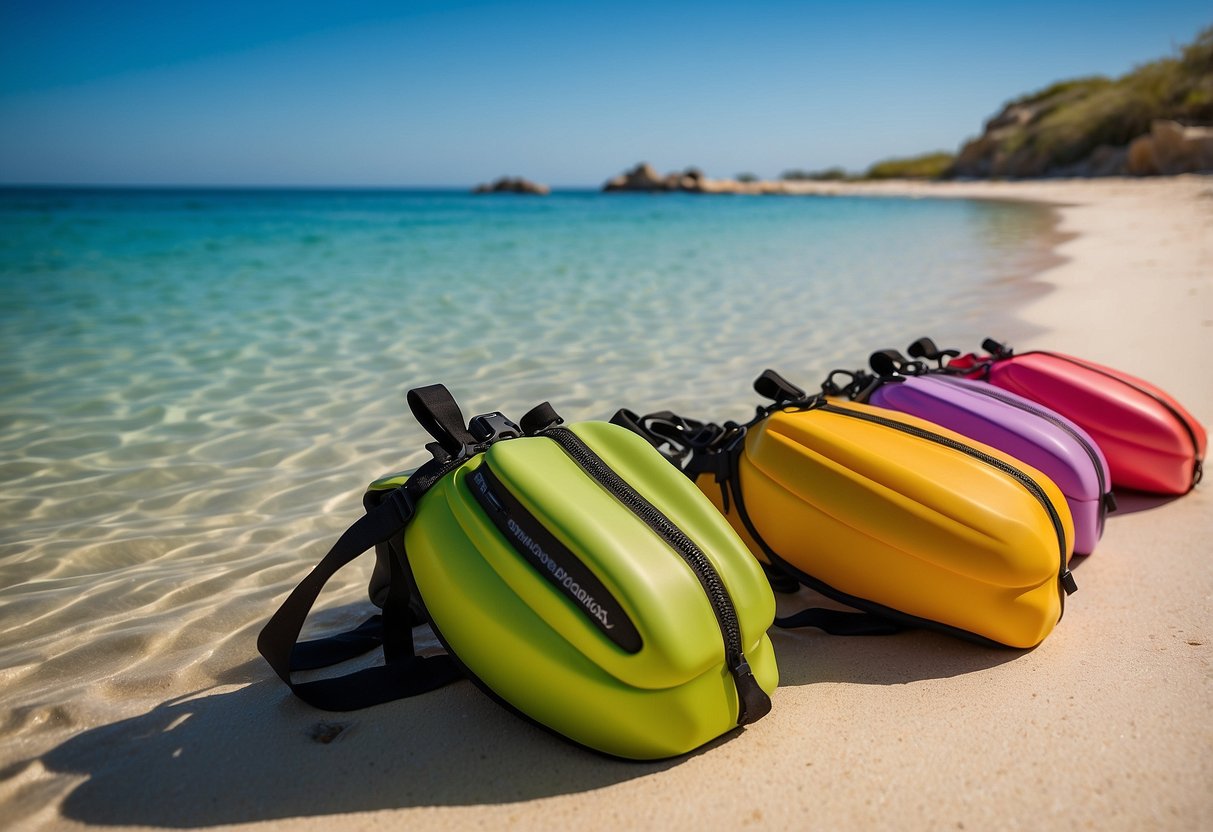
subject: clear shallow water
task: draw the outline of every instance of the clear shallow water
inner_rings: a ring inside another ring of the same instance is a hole
[[[831,368],[859,366],[873,348],[904,345],[922,333],[968,347],[996,330],[1024,289],[1008,279],[1029,272],[1045,251],[1052,215],[1032,206],[941,200],[559,194],[545,199],[416,192],[0,192],[0,681],[0,737],[35,738],[108,719],[143,696],[153,701],[223,683],[262,679],[252,640],[272,606],[358,514],[362,485],[380,473],[420,464],[424,439],[404,407],[405,388],[440,381],[450,386],[469,414],[498,408],[515,417],[546,398],[568,419],[607,418],[617,407],[666,408],[715,419],[745,417],[756,401],[749,382],[768,365],[811,387]],[[343,572],[327,602],[342,607],[319,623],[355,619],[367,569]]]

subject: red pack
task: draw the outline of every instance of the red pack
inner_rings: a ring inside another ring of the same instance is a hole
[[[938,361],[942,370],[985,381],[1045,405],[1079,425],[1096,440],[1106,458],[1114,486],[1162,494],[1185,494],[1200,480],[1207,439],[1205,430],[1179,402],[1158,387],[1121,371],[1061,353],[1038,350],[1015,354],[1012,349],[990,338],[981,343],[987,354],[960,355],[954,350],[940,351],[927,337],[910,345],[910,355]]]

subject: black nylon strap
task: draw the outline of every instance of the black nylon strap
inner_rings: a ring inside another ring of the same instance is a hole
[[[639,435],[652,445],[669,461],[693,479],[701,470],[699,459],[715,459],[715,454],[708,449],[739,427],[730,421],[723,426],[682,417],[670,411],[658,411],[641,416],[628,409],[619,409],[611,419],[611,423],[625,428]]]
[[[876,351],[871,354],[869,360],[869,366],[878,376],[887,377],[897,375],[906,363],[905,357],[895,350],[890,349]]]
[[[662,441],[645,428],[641,418],[638,414],[631,410],[624,408],[618,410],[609,420],[611,424],[623,427],[640,436],[656,448],[662,445]]]
[[[794,594],[799,591],[801,584],[794,576],[788,574],[778,567],[769,563],[760,563],[765,575],[773,591],[783,594]]]
[[[519,421],[519,426],[525,435],[534,436],[549,427],[563,423],[563,419],[548,402],[542,402],[523,415]]]
[[[475,444],[475,440],[465,426],[464,417],[455,399],[444,385],[437,384],[409,390],[406,397],[410,409],[420,424],[441,446],[450,456],[457,457],[465,447]]]
[[[293,672],[318,669],[331,666],[363,654],[383,644],[384,636],[383,615],[374,615],[352,630],[337,635],[315,640],[297,643],[292,650],[290,668]]]
[[[408,617],[409,577],[397,558],[391,558],[391,588],[384,606],[383,631],[385,664],[335,678],[296,683],[291,677],[296,642],[306,617],[327,581],[340,569],[377,544],[400,532],[413,514],[412,502],[404,489],[398,489],[345,531],[317,566],[296,587],[258,635],[258,651],[295,694],[313,707],[335,711],[353,710],[411,696],[443,686],[460,676],[450,656],[416,657]],[[310,667],[316,667],[317,656],[308,653],[324,652],[321,648],[306,649],[299,660]]]
[[[849,612],[823,608],[809,608],[789,616],[775,619],[775,625],[785,629],[807,627],[818,628],[832,635],[849,636],[890,635],[902,632],[905,628],[884,618],[866,612]]]

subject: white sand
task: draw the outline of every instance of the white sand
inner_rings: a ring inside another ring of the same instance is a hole
[[[1040,647],[1027,653],[988,650],[931,633],[869,639],[836,638],[812,632],[774,634],[783,678],[770,717],[686,759],[653,765],[609,761],[563,744],[502,711],[469,685],[352,714],[322,714],[294,701],[257,658],[248,632],[247,663],[220,677],[234,682],[193,699],[143,706],[157,691],[138,690],[123,722],[59,726],[62,743],[31,761],[11,749],[0,756],[0,814],[23,828],[285,826],[295,829],[735,829],[739,827],[931,829],[1213,829],[1213,518],[1208,483],[1177,501],[1126,498],[1096,553],[1075,569],[1080,588],[1057,631]],[[1213,385],[1205,356],[1213,353],[1213,179],[1185,177],[1162,180],[1001,184],[814,186],[817,190],[1020,199],[1061,203],[1064,263],[1035,278],[1056,287],[1019,312],[1020,323],[1002,334],[1017,347],[1066,350],[1150,379],[1175,395],[1206,425],[1213,421]],[[345,729],[328,745],[310,738],[317,723],[337,723]],[[8,717],[56,724],[54,709]],[[165,680],[165,690],[179,691],[182,680]]]

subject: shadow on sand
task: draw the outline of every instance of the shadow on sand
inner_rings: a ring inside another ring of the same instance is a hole
[[[191,828],[289,818],[414,807],[502,804],[593,790],[667,770],[735,736],[728,734],[691,755],[661,762],[639,763],[606,758],[567,743],[510,714],[465,681],[419,697],[348,714],[315,711],[292,697],[259,661],[250,661],[226,674],[231,682],[262,679],[238,689],[171,700],[143,715],[78,734],[40,758],[48,771],[88,777],[63,800],[62,815],[88,824]],[[784,687],[831,681],[884,685],[960,675],[993,667],[1018,657],[1023,651],[989,649],[935,633],[909,632],[889,637],[851,638],[829,636],[811,630],[788,632],[772,630]],[[802,606],[807,590],[780,603]]]
[[[146,714],[79,734],[43,756],[41,762],[51,771],[89,777],[67,796],[60,810],[65,817],[89,824],[191,828],[289,818],[423,806],[507,803],[596,789],[666,769],[688,758],[649,764],[608,759],[565,743],[506,712],[469,684],[461,681],[441,691],[355,713],[325,713],[294,701],[275,678],[233,691],[167,702]]]
[[[1116,489],[1115,494],[1117,505],[1116,511],[1108,515],[1108,520],[1113,521],[1119,516],[1157,509],[1178,499],[1179,495],[1164,495],[1135,491]]]
[[[939,633],[922,630],[909,630],[895,635],[879,636],[833,636],[814,629],[782,630],[773,626],[770,633],[778,657],[781,686],[796,686],[822,682],[842,682],[866,685],[897,685],[933,679],[944,679],[989,669],[1014,660],[1029,651],[984,646]],[[809,606],[821,606],[845,609],[803,588],[797,595],[779,597],[779,615],[786,615]]]

